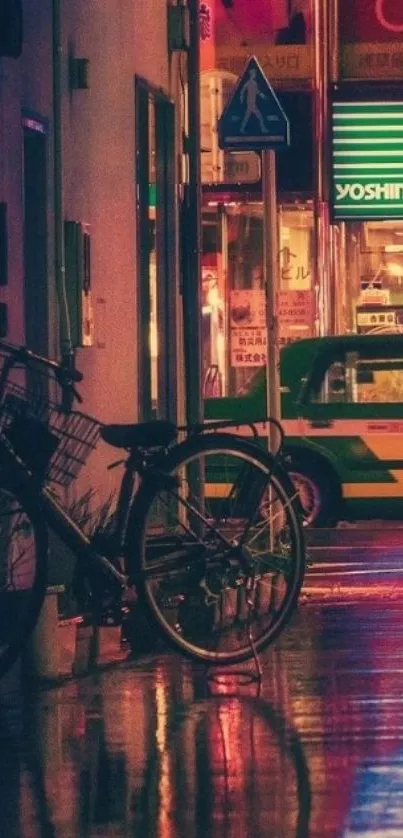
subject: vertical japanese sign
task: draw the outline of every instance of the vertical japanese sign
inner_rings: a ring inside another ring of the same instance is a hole
[[[280,286],[282,290],[295,290],[299,291],[311,289],[311,270],[308,261],[308,254],[305,255],[305,258],[300,256],[296,253],[288,246],[284,246],[279,252],[280,262]]]

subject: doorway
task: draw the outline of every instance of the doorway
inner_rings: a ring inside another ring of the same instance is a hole
[[[36,352],[46,355],[48,351],[49,333],[49,310],[47,264],[47,180],[46,163],[47,141],[45,123],[39,119],[26,116],[23,119],[23,173],[24,245],[24,320],[26,345]]]
[[[139,381],[139,418],[144,421],[157,418],[176,420],[177,411],[176,328],[176,205],[175,182],[175,110],[173,102],[169,98],[142,79],[136,78],[135,88],[136,114],[137,235],[138,292],[139,296],[138,319]]]

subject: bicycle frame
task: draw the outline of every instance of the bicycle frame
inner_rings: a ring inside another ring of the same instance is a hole
[[[73,518],[63,507],[59,499],[46,484],[41,482],[29,469],[5,436],[0,431],[0,460],[11,484],[15,483],[32,496],[36,505],[43,516],[49,529],[53,531],[74,555],[77,561],[90,566],[96,564],[113,577],[123,588],[127,587],[128,577],[113,564],[113,559],[124,554],[127,523],[131,506],[136,497],[136,480],[147,478],[152,481],[152,467],[160,469],[167,455],[167,449],[160,449],[150,455],[135,450],[130,452],[126,459],[120,460],[110,466],[123,464],[125,470],[120,484],[114,517],[114,526],[110,541],[115,545],[112,560],[96,549],[91,540]],[[202,522],[207,523],[203,516],[196,510],[192,510]],[[227,540],[222,537],[223,546],[229,547]],[[186,507],[186,501],[182,500]]]
[[[15,564],[24,569],[25,546],[36,549],[35,574],[27,561],[20,601],[24,604],[6,630],[0,646],[0,672],[6,670],[20,652],[39,615],[46,586],[47,528],[72,552],[76,564],[71,588],[78,605],[98,620],[118,619],[132,607],[131,587],[155,626],[172,644],[193,659],[218,664],[245,661],[278,636],[296,604],[304,573],[304,547],[292,485],[278,463],[278,474],[273,472],[281,454],[282,426],[268,416],[265,422],[277,424],[280,441],[277,451],[266,454],[257,440],[256,422],[248,422],[250,441],[237,439],[242,433],[239,421],[220,421],[181,429],[166,421],[152,423],[104,425],[95,417],[72,408],[72,398],[82,401],[73,384],[82,380],[81,372],[23,348],[0,343],[3,365],[0,369],[0,469],[6,496],[11,493],[10,517],[16,513],[16,533],[30,536],[26,546],[21,538],[11,562],[6,555],[5,594]],[[86,509],[93,492],[84,490],[70,503],[63,492],[74,482],[100,439],[124,452],[109,468],[120,465],[124,468],[113,509],[105,502],[98,510]],[[261,503],[272,483],[279,507],[275,531],[271,493],[267,514]],[[62,403],[47,382],[49,376],[62,389]],[[20,367],[32,371],[20,385]],[[218,476],[218,494],[213,490]],[[252,636],[252,618],[257,628]],[[259,583],[265,590],[260,597]]]
[[[135,449],[129,452],[127,457],[112,464],[109,468],[123,464],[124,474],[120,484],[114,517],[113,533],[107,539],[114,544],[113,555],[111,559],[100,552],[70,514],[62,506],[58,498],[45,483],[38,479],[15,450],[9,440],[0,431],[0,461],[4,464],[6,472],[19,485],[33,496],[35,502],[45,519],[47,525],[71,551],[79,562],[85,563],[89,566],[96,564],[113,577],[123,588],[127,587],[128,578],[112,561],[117,558],[124,555],[127,523],[131,506],[135,501],[139,480],[147,477],[151,481],[154,467],[161,471],[161,466],[169,453],[169,449],[159,449],[150,453]],[[177,428],[196,436],[204,432],[213,432],[229,426],[238,426],[237,422],[216,421],[206,426],[194,426],[190,428]],[[201,522],[209,528],[209,523],[202,513],[191,507],[183,497],[180,502]],[[231,545],[221,533],[220,538],[224,548],[228,549]],[[254,423],[250,423],[253,438],[257,439]],[[0,374],[0,389],[2,383]]]
[[[62,506],[59,500],[47,486],[38,481],[2,434],[0,434],[0,461],[3,466],[11,485],[15,482],[20,487],[34,497],[35,503],[43,515],[47,525],[71,551],[79,561],[83,561],[90,564],[94,561],[115,578],[122,586],[126,586],[127,578],[107,557],[99,553],[92,545],[90,539]],[[123,543],[126,523],[133,494],[136,469],[134,462],[130,456],[125,463],[125,473],[123,477],[119,492],[116,510],[116,530],[114,534],[117,542],[123,549]]]

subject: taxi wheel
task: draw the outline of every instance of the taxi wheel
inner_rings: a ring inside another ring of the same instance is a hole
[[[337,521],[340,502],[340,494],[334,478],[326,468],[322,468],[321,463],[309,463],[305,458],[291,457],[286,469],[295,487],[298,491],[306,525],[316,527],[334,526]]]

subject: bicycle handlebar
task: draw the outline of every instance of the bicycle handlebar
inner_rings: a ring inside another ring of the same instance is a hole
[[[0,376],[0,381],[2,384],[11,368],[16,364],[21,363],[27,366],[31,363],[40,364],[52,371],[60,387],[65,390],[69,389],[80,402],[81,398],[72,385],[83,380],[83,374],[79,371],[71,368],[64,364],[36,353],[27,347],[21,345],[19,346],[0,340],[0,352],[3,351],[8,355],[10,360],[6,361]]]

